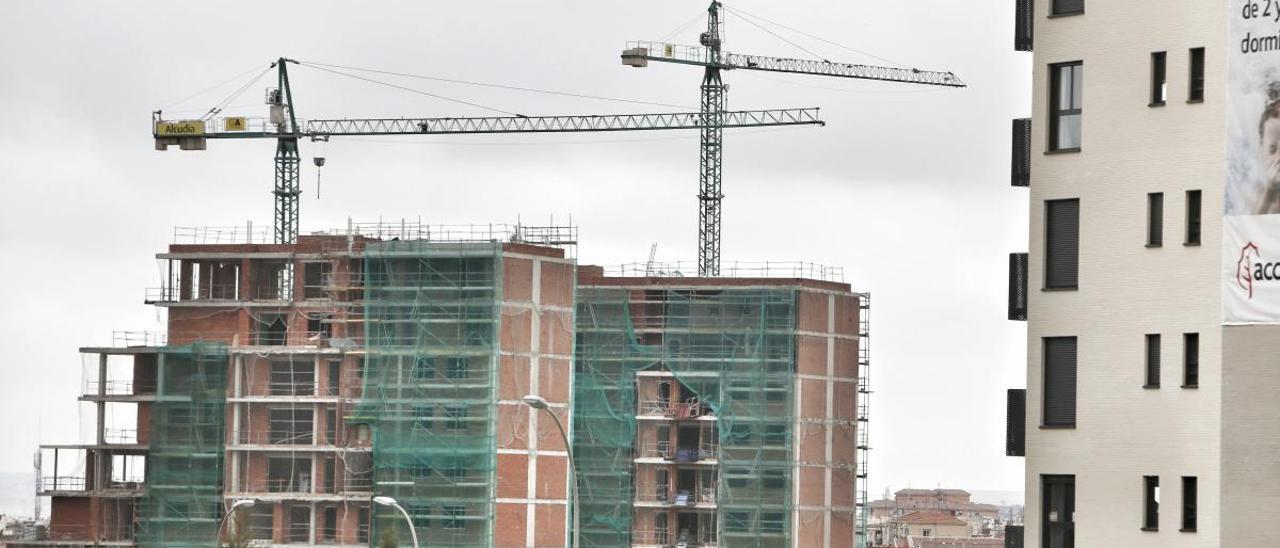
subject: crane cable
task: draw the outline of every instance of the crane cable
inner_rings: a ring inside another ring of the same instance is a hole
[[[824,43],[891,64],[901,68],[913,68],[908,65],[842,44],[818,36],[736,8],[731,8],[727,5],[722,8],[732,13],[741,19],[750,23],[747,17],[757,19],[787,30],[797,33]]]
[[[739,17],[739,19],[750,24],[779,39],[803,51],[816,58],[825,62],[831,62],[824,57],[774,32],[750,19],[738,14],[736,11],[729,10],[729,12]]]
[[[299,61],[300,64],[323,70],[323,67],[334,68],[410,78],[475,86],[560,96],[588,99],[667,107],[694,110],[698,110],[693,106],[592,95],[569,92],[481,82],[454,79],[425,75],[321,63]]]
[[[388,87],[447,101],[517,117],[525,117],[524,115],[517,113],[468,101],[449,97],[374,79],[327,68],[318,64],[299,62],[300,65],[309,67],[318,70]]]
[[[205,114],[201,119],[206,121],[219,113],[228,105],[242,94],[251,86],[259,80],[269,71],[274,67],[268,66],[223,100],[218,103]]]
[[[255,71],[259,68],[255,65],[254,67],[237,74],[219,83],[203,89],[178,100],[161,107],[162,110],[166,110],[172,107],[183,103],[189,100],[209,92],[223,86]]]

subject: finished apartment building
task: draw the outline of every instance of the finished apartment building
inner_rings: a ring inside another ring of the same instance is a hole
[[[1119,546],[1134,547],[1280,546],[1280,533],[1271,523],[1280,499],[1280,406],[1273,403],[1280,388],[1275,263],[1280,172],[1276,167],[1280,104],[1280,43],[1275,34],[1277,7],[1273,2],[1176,0],[1157,3],[1090,0],[1018,0],[1015,47],[1034,57],[1032,116],[1013,123],[1013,186],[1028,187],[1030,208],[1029,251],[1010,257],[1010,319],[1028,321],[1027,389],[1009,390],[1008,455],[1026,457],[1025,546],[1039,548]]]
[[[392,497],[406,511],[423,546],[564,547],[578,522],[583,546],[857,547],[859,480],[865,478],[865,406],[869,301],[838,279],[839,271],[780,263],[714,278],[685,277],[660,265],[614,270],[575,264],[576,230],[566,227],[446,227],[376,224],[305,235],[290,244],[265,243],[261,232],[184,231],[158,259],[166,276],[162,287],[147,291],[147,302],[167,312],[167,332],[82,350],[88,365],[83,397],[97,411],[93,442],[41,447],[39,495],[52,498],[49,537],[35,545],[201,546],[236,537],[257,546],[296,545],[372,546],[392,539],[404,546],[411,536],[402,513],[374,503],[374,497]],[[574,481],[568,450],[549,412],[561,420],[572,442],[581,515],[570,512]],[[232,503],[253,500],[227,528],[220,522]],[[550,409],[534,410],[522,400],[527,395],[542,396]]]

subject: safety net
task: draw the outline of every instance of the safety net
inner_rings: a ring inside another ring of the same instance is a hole
[[[582,545],[593,547],[629,546],[634,542],[671,544],[717,542],[720,546],[767,548],[789,546],[792,504],[796,291],[784,288],[644,288],[582,287],[577,294],[577,340],[573,419],[575,459],[579,475]],[[659,463],[696,463],[699,471],[713,470],[696,484],[711,492],[680,494],[663,501],[677,507],[676,521],[648,522],[637,528],[637,500],[647,500],[647,494],[637,491],[637,461],[645,461],[650,441],[639,435],[638,416],[666,426],[713,423],[708,437],[685,449],[682,439],[658,441]],[[641,394],[653,394],[636,379],[665,374],[679,383],[679,389],[648,402]],[[632,538],[637,531],[657,527],[654,540]]]
[[[195,343],[184,346],[166,346],[158,350],[157,387],[155,400],[150,409],[149,450],[146,493],[140,500],[137,511],[137,543],[142,546],[208,546],[215,539],[222,514],[222,500],[228,352],[222,343]]]
[[[497,338],[501,307],[501,243],[447,243],[416,241],[391,241],[367,245],[364,256],[365,371],[363,377],[363,396],[350,421],[371,426],[374,494],[394,498],[410,515],[421,546],[490,546],[492,538],[495,452]],[[376,545],[393,539],[407,546],[411,536],[403,516],[395,509],[376,506],[371,540]]]

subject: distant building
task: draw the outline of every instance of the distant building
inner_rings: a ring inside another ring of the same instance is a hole
[[[974,537],[991,535],[1000,519],[1000,507],[993,505],[972,502],[970,492],[958,489],[903,489],[894,493],[894,500],[882,500],[871,502],[869,520],[871,524],[885,525],[900,521],[902,517],[912,513],[927,510],[947,513],[965,523],[969,531],[963,536]]]

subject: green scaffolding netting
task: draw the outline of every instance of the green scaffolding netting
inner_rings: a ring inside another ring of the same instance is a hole
[[[447,244],[418,241],[394,241],[368,245],[364,260],[364,310],[366,349],[363,396],[351,420],[371,425],[374,493],[395,498],[410,514],[421,544],[425,546],[489,546],[492,541],[495,451],[498,332],[501,310],[501,243]],[[375,507],[372,541],[376,544],[386,535],[408,545],[410,536],[405,519],[395,509]]]
[[[222,514],[222,497],[228,352],[224,344],[196,343],[177,347],[163,347],[158,350],[157,387],[155,402],[151,407],[149,450],[146,493],[140,500],[137,511],[137,541],[140,546],[207,547],[215,540]]]
[[[719,471],[716,486],[716,533],[721,547],[779,548],[790,545],[793,469],[795,291],[791,289],[634,289],[580,287],[577,296],[577,337],[573,421],[573,449],[579,477],[582,545],[594,547],[629,546],[632,542],[635,491],[634,478],[638,407],[636,373],[645,370],[666,370],[715,415]],[[681,531],[671,531],[671,539],[677,539]]]

